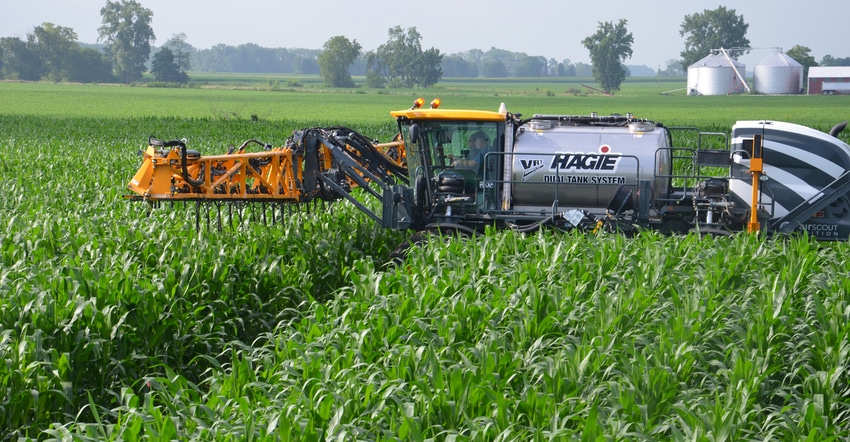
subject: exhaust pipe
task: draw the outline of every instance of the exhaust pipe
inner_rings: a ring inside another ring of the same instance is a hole
[[[834,137],[838,137],[839,133],[840,133],[844,130],[848,123],[848,122],[845,121],[836,125],[829,131],[829,135],[833,136]]]

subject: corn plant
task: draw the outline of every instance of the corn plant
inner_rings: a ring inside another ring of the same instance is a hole
[[[272,226],[237,218],[232,228],[196,230],[192,205],[164,205],[152,211],[122,200],[122,188],[138,163],[133,153],[152,132],[161,137],[186,137],[213,151],[243,135],[274,140],[298,124],[170,118],[61,118],[0,115],[0,358],[0,427],[5,439],[80,440],[464,440],[842,440],[850,436],[850,381],[847,374],[850,328],[847,243],[820,243],[808,238],[661,236],[647,231],[630,238],[606,233],[595,235],[493,231],[471,238],[431,238],[394,268],[382,264],[403,235],[381,230],[346,203],[292,212]]]

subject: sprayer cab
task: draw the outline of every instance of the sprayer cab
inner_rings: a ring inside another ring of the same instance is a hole
[[[412,108],[405,111],[392,112],[405,139],[410,182],[414,184],[415,206],[423,224],[462,226],[471,230],[481,230],[484,226],[532,228],[542,223],[567,228],[594,226],[613,203],[619,211],[641,208],[641,217],[648,218],[654,195],[669,194],[671,167],[670,135],[666,128],[650,121],[637,119],[630,115],[589,116],[535,115],[528,119],[509,112],[503,104],[496,112]]]

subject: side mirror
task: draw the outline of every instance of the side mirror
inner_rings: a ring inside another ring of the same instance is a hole
[[[412,124],[409,128],[409,137],[410,141],[414,143],[418,143],[420,134],[418,124]]]

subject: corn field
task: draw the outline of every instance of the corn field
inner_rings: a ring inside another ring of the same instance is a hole
[[[292,130],[311,123],[164,118],[97,119],[0,115],[0,382],[0,440],[371,440],[455,441],[664,440],[845,440],[850,437],[850,268],[848,243],[819,243],[805,237],[767,239],[743,234],[727,238],[641,234],[634,237],[497,231],[470,238],[433,238],[412,250],[400,266],[385,266],[391,252],[407,235],[381,229],[346,202],[292,209],[274,223],[237,217],[228,228],[196,228],[193,205],[164,205],[149,212],[144,204],[124,201],[124,186],[140,163],[135,153],[150,136],[190,139],[190,146],[208,155],[252,137],[279,144]],[[355,128],[388,140],[391,125]]]

